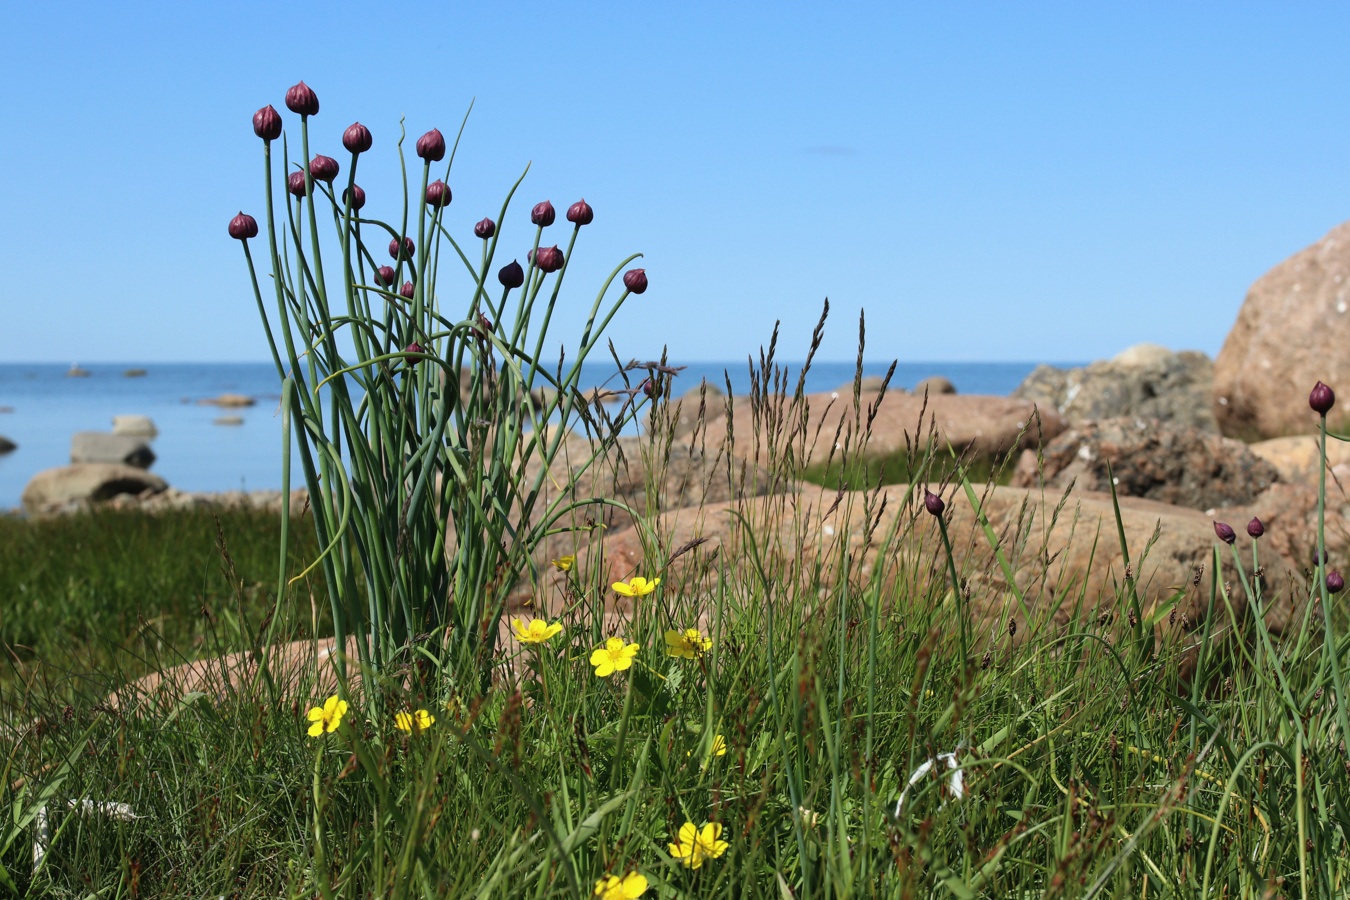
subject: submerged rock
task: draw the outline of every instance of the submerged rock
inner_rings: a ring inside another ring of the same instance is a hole
[[[153,438],[158,436],[158,431],[156,425],[147,415],[117,415],[112,417],[113,434],[147,438]]]

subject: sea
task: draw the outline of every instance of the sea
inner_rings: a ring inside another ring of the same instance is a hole
[[[76,431],[111,431],[113,416],[131,414],[150,416],[160,433],[150,443],[157,458],[150,470],[174,487],[191,492],[274,489],[281,487],[282,432],[279,411],[279,379],[271,363],[125,363],[82,364],[87,376],[71,377],[69,365],[0,363],[0,435],[18,445],[16,450],[0,456],[0,511],[19,507],[23,488],[37,471],[69,464],[71,437]],[[1036,367],[1031,362],[942,363],[898,363],[891,385],[909,389],[928,376],[946,376],[961,393],[1007,395]],[[669,365],[684,365],[670,393],[677,397],[704,379],[724,389],[728,378],[735,394],[747,393],[751,382],[748,363],[695,362],[683,364],[673,359]],[[808,392],[836,390],[854,379],[855,362],[814,362],[806,374]],[[613,385],[613,362],[583,367],[582,386]],[[226,410],[199,402],[228,393],[254,397],[254,406]],[[890,361],[864,364],[864,375],[884,375]],[[795,385],[800,363],[782,363]],[[242,418],[239,424],[216,424],[224,415]],[[144,371],[131,378],[127,372]]]

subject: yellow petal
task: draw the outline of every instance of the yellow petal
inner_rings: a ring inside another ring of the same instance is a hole
[[[552,623],[554,624],[548,625],[544,633],[544,639],[549,639],[561,632],[563,628],[560,623]]]
[[[322,721],[316,721],[308,728],[308,735],[312,737],[317,737],[322,735],[324,731],[324,726]]]
[[[525,642],[528,638],[528,633],[525,628],[523,620],[517,617],[511,619],[511,625],[517,639]]]
[[[307,717],[310,722],[321,721],[325,718],[325,713],[323,709],[319,707],[313,707],[308,710]]]
[[[648,886],[648,880],[642,875],[636,872],[631,872],[623,879],[622,886],[624,896],[630,900],[635,900],[645,892]]]
[[[635,590],[628,583],[622,582],[616,582],[612,584],[612,589],[617,593],[623,596],[630,597],[634,597],[636,594]]]

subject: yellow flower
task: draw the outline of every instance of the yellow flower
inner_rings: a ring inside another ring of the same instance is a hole
[[[721,857],[729,847],[728,843],[719,839],[723,826],[719,823],[709,823],[704,825],[701,831],[691,822],[686,822],[681,828],[676,842],[668,845],[670,855],[681,861],[685,867],[696,869],[701,867],[705,859]]]
[[[717,733],[713,740],[709,755],[720,757],[726,755],[727,751],[727,746],[723,735]]]
[[[639,597],[647,595],[654,591],[661,581],[659,577],[649,581],[641,576],[635,576],[627,582],[616,582],[612,584],[612,589],[617,593],[626,597]]]
[[[422,708],[412,713],[400,712],[395,715],[395,725],[399,730],[410,733],[415,730],[420,732],[429,728],[435,721],[435,717]]]
[[[703,635],[697,628],[688,628],[682,632],[673,630],[665,632],[666,649],[668,656],[689,659],[695,659],[700,657],[711,647],[712,641]]]
[[[522,643],[543,643],[562,631],[562,625],[558,623],[549,624],[544,620],[533,618],[526,624],[523,619],[517,617],[511,620],[511,625],[517,640]]]
[[[590,664],[595,667],[595,674],[599,677],[607,677],[618,671],[622,671],[631,667],[634,658],[640,649],[640,645],[636,643],[626,644],[622,638],[616,637],[610,637],[603,646],[595,649],[590,658]]]
[[[322,707],[313,707],[308,712],[307,717],[311,724],[308,730],[308,736],[317,737],[325,733],[331,733],[337,729],[348,708],[347,702],[334,695],[328,698]]]
[[[594,895],[602,900],[634,900],[642,895],[648,887],[647,878],[634,871],[622,877],[611,875],[603,877],[596,882]]]
[[[550,561],[552,566],[561,571],[566,572],[571,570],[575,564],[576,559],[575,555],[566,555]]]

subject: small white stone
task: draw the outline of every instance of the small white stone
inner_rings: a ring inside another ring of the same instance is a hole
[[[1228,398],[1223,396],[1219,396],[1218,401],[1219,405],[1224,406],[1228,405]]]
[[[1112,480],[1112,484],[1114,485],[1118,485],[1119,483],[1119,478],[1117,477],[1113,477]]]
[[[833,536],[835,532],[831,525],[825,524],[822,530],[826,536]]]

